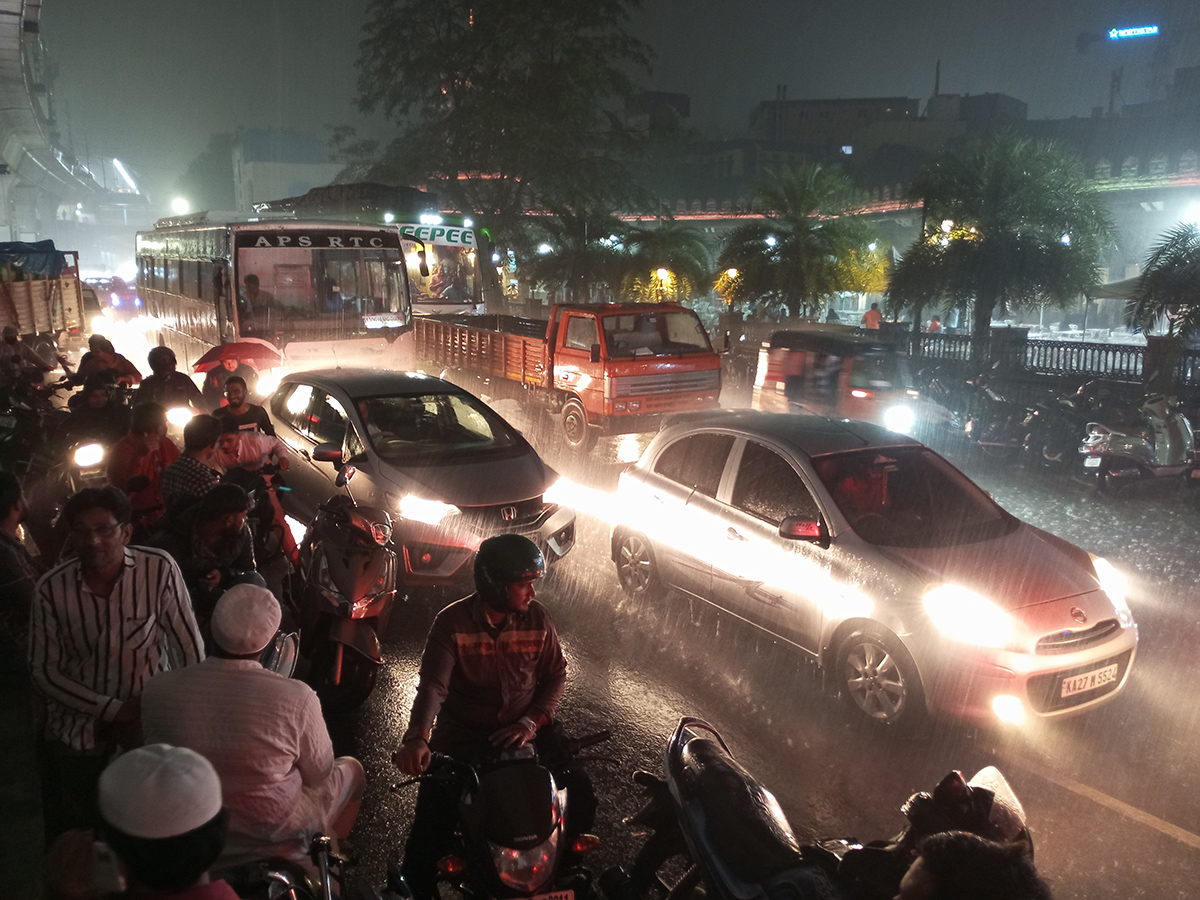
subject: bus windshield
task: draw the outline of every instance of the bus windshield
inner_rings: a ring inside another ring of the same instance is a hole
[[[237,252],[239,330],[242,335],[263,336],[285,331],[315,335],[326,332],[347,336],[377,328],[402,327],[406,320],[399,248],[340,248],[262,247],[240,247]]]

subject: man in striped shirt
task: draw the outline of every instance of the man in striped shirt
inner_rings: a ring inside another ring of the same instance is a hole
[[[60,564],[42,576],[35,589],[30,630],[30,664],[41,729],[39,752],[47,843],[67,828],[97,826],[96,785],[101,772],[118,746],[136,746],[139,742],[140,693],[155,671],[189,665],[203,659],[202,641],[178,564],[164,551],[129,546],[131,506],[128,497],[114,486],[84,489],[68,500],[63,512],[78,558]]]

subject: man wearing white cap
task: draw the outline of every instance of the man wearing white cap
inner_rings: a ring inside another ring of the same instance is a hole
[[[119,860],[120,871],[130,892],[148,900],[237,900],[237,895],[225,881],[209,882],[207,872],[222,851],[229,816],[223,807],[221,785],[216,771],[204,757],[190,749],[155,743],[123,754],[106,768],[99,779],[99,806],[103,826],[102,836]]]
[[[217,602],[211,619],[212,653],[203,663],[181,670],[161,673],[150,680],[143,697],[142,712],[145,738],[191,748],[206,757],[218,772],[230,818],[230,835],[220,864],[232,864],[273,855],[303,860],[313,833],[321,832],[344,839],[356,818],[365,777],[361,763],[350,757],[335,758],[316,694],[307,685],[262,668],[259,659],[279,628],[282,610],[270,590],[247,584],[232,586]]]

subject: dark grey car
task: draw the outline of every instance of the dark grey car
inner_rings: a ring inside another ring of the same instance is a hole
[[[552,563],[570,551],[575,541],[575,512],[542,496],[560,478],[513,427],[479,399],[448,382],[421,374],[339,368],[287,374],[266,404],[279,437],[293,449],[297,458],[286,476],[290,490],[283,501],[290,514],[308,523],[319,504],[340,490],[334,484],[339,464],[316,459],[314,451],[320,445],[333,445],[357,471],[351,487],[358,502],[388,510],[394,518],[394,542],[402,567],[401,581],[410,586],[448,586],[468,578],[473,553],[483,539],[498,533],[519,533],[533,539]]]

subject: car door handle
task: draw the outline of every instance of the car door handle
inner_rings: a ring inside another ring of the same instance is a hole
[[[306,461],[311,461],[311,456],[310,452],[306,449],[302,448],[298,448],[298,452]]]
[[[749,540],[748,538],[740,534],[734,527],[730,526],[727,530],[727,535],[728,539],[742,541],[744,542]]]

